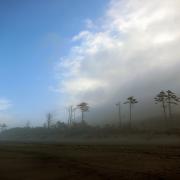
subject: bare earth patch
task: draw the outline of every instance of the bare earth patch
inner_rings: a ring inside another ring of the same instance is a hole
[[[103,145],[93,144],[89,145],[83,144],[50,144],[8,143],[0,143],[0,180],[56,180],[69,179],[73,180],[80,179],[93,180],[130,179],[135,179],[162,180],[167,179],[171,180],[175,179],[180,180],[180,146],[170,145]]]

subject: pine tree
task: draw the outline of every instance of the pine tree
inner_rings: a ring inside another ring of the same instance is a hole
[[[129,126],[131,129],[132,124],[131,120],[132,122],[132,108],[134,104],[138,103],[138,102],[133,96],[129,96],[131,97],[128,97],[126,102],[123,103],[125,104],[129,104],[130,111],[129,112]]]
[[[163,91],[162,91],[158,94],[157,95],[154,99],[156,104],[161,103],[162,105],[164,115],[164,119],[167,120],[166,107],[166,102],[167,96],[165,92]]]

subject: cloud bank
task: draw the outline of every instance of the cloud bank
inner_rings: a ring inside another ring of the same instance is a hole
[[[103,107],[111,102],[113,103],[120,100],[124,101],[127,96],[134,95],[142,102],[149,98],[153,98],[161,89],[171,89],[179,94],[180,90],[180,80],[179,76],[180,58],[180,0],[165,0],[161,1],[155,0],[111,0],[103,17],[100,17],[95,23],[88,19],[87,27],[78,34],[72,38],[73,45],[67,57],[61,58],[56,68],[59,78],[57,89],[62,93],[66,94],[70,103],[75,104],[82,101],[86,101],[93,106]]]

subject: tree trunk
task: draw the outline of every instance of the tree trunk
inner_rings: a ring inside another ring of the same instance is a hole
[[[130,102],[130,115],[129,128],[131,128],[132,124],[131,126],[132,113],[132,106]]]
[[[164,101],[162,102],[163,106],[164,117],[165,123],[165,127],[168,128],[167,116],[166,111],[165,102]]]
[[[82,124],[84,121],[84,111],[82,111]]]
[[[73,116],[74,123],[76,119],[76,113],[74,109],[73,114],[74,118]]]
[[[121,129],[121,108],[119,103],[119,126]]]
[[[165,103],[166,102],[162,101],[163,110],[164,114],[164,119],[167,120],[166,110]]]
[[[171,102],[170,98],[169,97],[168,103],[169,115],[170,121],[172,119],[172,115]]]

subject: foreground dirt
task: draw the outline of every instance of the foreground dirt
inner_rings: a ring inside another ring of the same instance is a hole
[[[122,180],[127,179],[162,180],[167,179],[171,180],[175,179],[180,180],[180,146],[170,146],[136,145],[79,145],[71,144],[73,145],[61,144],[33,144],[17,143],[19,144],[11,143],[0,143],[0,180],[58,180],[69,179],[74,180],[78,179],[95,180],[108,180],[115,179]]]

